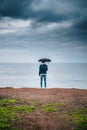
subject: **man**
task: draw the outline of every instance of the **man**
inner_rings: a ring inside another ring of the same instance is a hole
[[[46,75],[48,70],[48,66],[46,65],[44,61],[43,61],[41,65],[39,67],[39,71],[40,81],[41,89],[42,87],[43,79],[44,81],[44,86],[46,89]]]

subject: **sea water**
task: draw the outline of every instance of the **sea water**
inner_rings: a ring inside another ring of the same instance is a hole
[[[87,89],[87,63],[50,63],[46,65],[48,65],[47,80],[47,88],[74,88]],[[10,87],[19,88],[23,87],[34,88],[39,88],[40,86],[40,78],[38,74],[39,74],[39,67],[40,63],[0,63],[0,87]]]

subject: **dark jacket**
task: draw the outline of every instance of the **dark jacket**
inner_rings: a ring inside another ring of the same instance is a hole
[[[41,64],[39,67],[39,75],[42,74],[46,74],[48,69],[48,66],[45,64]]]

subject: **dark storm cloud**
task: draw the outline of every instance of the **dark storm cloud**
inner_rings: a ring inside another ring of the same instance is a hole
[[[55,21],[67,19],[71,17],[75,17],[75,16],[79,15],[80,12],[77,12],[84,8],[85,5],[86,7],[86,0],[81,1],[79,0],[78,0],[75,2],[71,0],[69,1],[70,0],[63,1],[65,0],[61,0],[61,2],[56,0],[53,2],[51,1],[53,0],[48,1],[48,0],[47,1],[39,0],[0,0],[0,15],[1,17],[5,17],[6,15],[6,17],[19,18],[25,19],[26,18],[33,18],[40,21]],[[54,8],[51,6],[53,5],[49,3],[56,3],[54,4]],[[59,5],[65,5],[63,6],[59,7],[61,6]],[[48,9],[47,7],[48,5]]]
[[[58,22],[66,20],[73,20],[74,23],[75,24],[77,24],[73,26],[84,30],[85,29],[87,28],[87,27],[84,15],[85,14],[87,14],[87,0],[75,0],[77,1],[69,0],[60,0],[62,1],[57,0],[53,1],[54,0],[0,0],[0,16],[1,18],[4,17],[18,18],[25,19],[34,19],[36,23],[41,22]],[[84,12],[84,14],[82,14],[80,13]],[[74,22],[74,20],[75,20],[77,21]],[[85,27],[86,24],[86,28]]]
[[[38,10],[34,10],[32,6],[33,2],[34,4],[34,6],[40,6],[37,4],[41,2],[41,0],[0,0],[0,15],[1,19],[3,17],[20,18],[23,19],[27,19],[31,18],[37,20],[35,21],[46,22],[50,22],[57,21],[55,22],[66,19],[68,17],[63,15],[65,14],[60,15],[62,14],[55,14],[55,11],[53,14],[53,11],[45,9],[45,6],[44,9]],[[49,4],[48,2],[47,4]]]
[[[72,27],[69,33],[71,38],[72,36],[75,40],[84,41],[85,44],[87,44],[87,13],[86,15],[87,9],[83,9],[85,10],[81,12],[79,17],[75,19]]]
[[[35,0],[0,0],[0,15],[1,17],[5,17],[20,18],[27,18],[31,15],[28,15],[33,11],[29,9],[31,8],[30,7],[31,3]]]
[[[67,21],[71,21],[72,22],[72,26],[70,28],[64,29],[60,29],[56,28],[51,31],[51,33],[48,32],[48,35],[47,32],[45,36],[49,37],[50,33],[51,34],[56,36],[54,38],[66,37],[66,39],[69,38],[85,40],[86,39],[87,29],[87,9],[87,0],[75,0],[77,1],[69,0],[53,0],[55,1],[51,0],[0,0],[0,16],[1,18],[5,17],[9,17],[15,19],[31,19],[33,20],[32,27],[36,27],[37,28],[40,26],[42,26],[47,23],[48,24],[55,22],[55,23]],[[60,35],[61,33],[61,37]]]
[[[74,27],[78,29],[83,31],[87,31],[87,14],[85,14],[87,12],[84,12],[83,16],[82,14],[80,17],[76,22]]]

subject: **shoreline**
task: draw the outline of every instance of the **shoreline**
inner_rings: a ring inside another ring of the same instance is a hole
[[[46,88],[42,87],[44,88],[37,87],[39,88],[33,87],[10,87],[6,86],[8,87],[0,87],[0,89],[42,89],[49,90],[53,89],[51,90],[56,89],[60,89],[71,90],[75,89],[76,90],[87,90],[86,88],[75,88],[63,87],[65,88],[61,87],[55,88],[57,87],[53,88],[52,87],[50,88]]]

